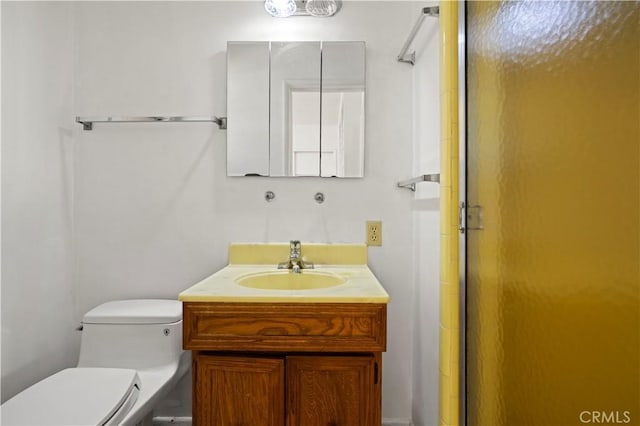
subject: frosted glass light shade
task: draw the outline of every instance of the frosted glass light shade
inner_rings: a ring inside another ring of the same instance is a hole
[[[313,16],[320,17],[326,17],[333,16],[337,12],[340,7],[339,3],[335,0],[307,0],[305,7],[306,11]]]
[[[297,7],[295,1],[296,0],[265,0],[265,10],[270,14],[275,17],[287,17],[293,15],[296,11]]]

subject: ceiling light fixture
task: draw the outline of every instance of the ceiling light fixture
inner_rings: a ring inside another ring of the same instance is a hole
[[[335,0],[307,0],[305,6],[305,10],[311,15],[317,17],[327,17],[332,16],[339,10],[340,6],[340,2]]]
[[[275,17],[287,17],[292,15],[296,12],[297,8],[295,0],[266,0],[264,6],[266,11],[270,14]]]
[[[270,14],[275,17],[303,16],[324,17],[330,17],[337,13],[341,7],[341,0],[266,0],[264,4],[265,10]]]

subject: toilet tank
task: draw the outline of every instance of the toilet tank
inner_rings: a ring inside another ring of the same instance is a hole
[[[78,367],[104,367],[140,369],[147,369],[178,363],[182,352],[182,303],[176,300],[145,299],[141,300],[127,300],[107,302],[89,311],[84,317],[79,360]]]

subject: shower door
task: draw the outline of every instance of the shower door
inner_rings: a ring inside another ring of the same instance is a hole
[[[640,424],[640,2],[581,1],[531,2],[467,2],[467,203],[474,227],[466,231],[467,260],[466,307],[466,417],[468,426],[562,426],[588,424]]]

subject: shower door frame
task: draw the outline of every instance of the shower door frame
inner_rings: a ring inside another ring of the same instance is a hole
[[[458,236],[459,240],[458,260],[459,294],[459,382],[458,400],[459,420],[461,425],[467,425],[466,410],[467,399],[466,394],[466,289],[467,284],[466,275],[466,261],[467,257],[466,248],[466,210],[463,206],[467,206],[467,196],[466,192],[467,184],[467,170],[466,166],[467,144],[466,107],[467,102],[466,87],[466,1],[458,0],[458,103],[459,137],[458,141],[459,149],[459,192],[458,208],[459,212],[459,232]]]

